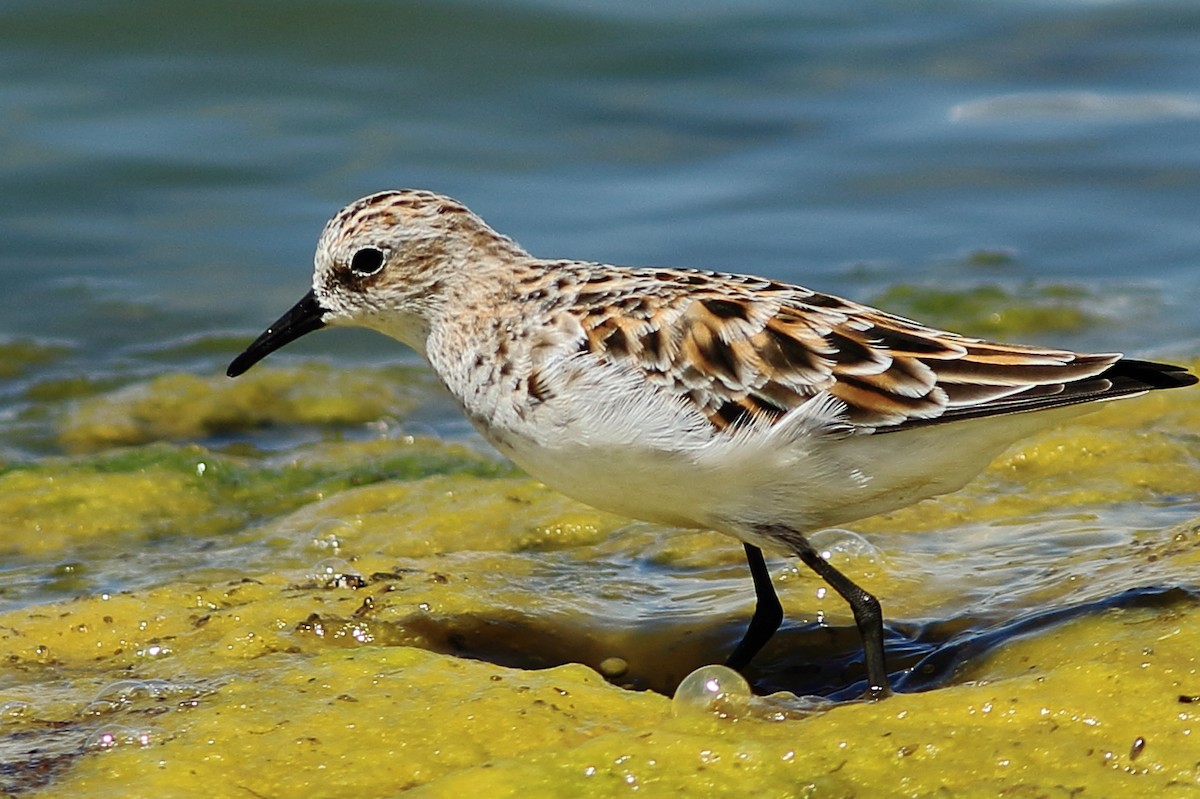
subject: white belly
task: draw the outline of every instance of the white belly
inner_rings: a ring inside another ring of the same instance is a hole
[[[761,545],[755,527],[782,525],[802,533],[875,515],[961,488],[1011,443],[1080,409],[1074,408],[931,425],[880,435],[847,426],[840,415],[845,406],[823,394],[813,398],[774,424],[716,430],[694,405],[658,389],[633,369],[590,359],[564,358],[540,365],[545,399],[498,395],[490,385],[453,393],[481,398],[478,402],[463,401],[464,411],[489,441],[524,470],[556,490],[602,510],[657,523],[721,531]]]
[[[887,434],[854,434],[839,438],[816,435],[771,435],[772,431],[748,431],[740,437],[713,435],[698,448],[687,436],[680,436],[683,447],[665,447],[629,441],[616,444],[563,434],[555,441],[540,441],[518,437],[495,442],[502,452],[530,474],[555,489],[596,508],[642,520],[676,526],[717,530],[762,545],[753,528],[764,525],[783,525],[802,533],[855,521],[961,488],[1016,440],[1081,411],[1077,407],[1058,411],[1012,415],[923,427]]]

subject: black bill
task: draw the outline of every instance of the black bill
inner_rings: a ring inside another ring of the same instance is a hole
[[[265,331],[238,356],[232,361],[227,370],[228,377],[238,377],[267,355],[292,341],[325,325],[323,318],[325,311],[318,302],[313,291],[310,290],[304,297]]]

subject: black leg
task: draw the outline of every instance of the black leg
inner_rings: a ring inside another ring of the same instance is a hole
[[[765,525],[757,528],[758,532],[788,544],[799,557],[803,563],[824,579],[850,606],[863,643],[864,657],[868,680],[867,699],[881,699],[891,694],[887,673],[883,642],[883,618],[880,604],[876,598],[857,585],[821,557],[804,536],[793,529],[781,526]]]
[[[884,637],[881,605],[875,597],[857,585],[825,560],[819,554],[804,537],[789,531],[786,540],[793,548],[804,564],[821,576],[850,606],[863,643],[868,680],[867,699],[882,699],[891,693],[887,673],[883,642]]]
[[[761,548],[745,542],[744,547],[756,594],[756,605],[749,625],[741,641],[727,659],[726,665],[738,671],[743,670],[774,634],[781,624],[783,615],[781,604],[773,587]]]

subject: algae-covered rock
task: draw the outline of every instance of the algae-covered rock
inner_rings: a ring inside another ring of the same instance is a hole
[[[899,284],[891,287],[868,301],[872,305],[896,314],[958,332],[997,339],[1053,333],[1075,332],[1096,324],[1098,317],[1087,309],[1094,299],[1088,292],[1078,287],[1057,285],[1030,286],[1019,292],[997,285],[983,285],[956,289],[932,286]]]
[[[975,663],[958,686],[870,703],[843,703],[795,718],[734,711],[676,713],[662,695],[618,689],[582,665],[523,671],[369,640],[328,646],[295,620],[306,608],[358,604],[361,588],[295,589],[271,577],[86,599],[0,616],[0,638],[11,653],[0,708],[8,708],[0,729],[9,749],[29,755],[3,772],[5,790],[25,790],[34,778],[51,782],[44,796],[190,795],[197,784],[210,796],[365,794],[528,796],[616,796],[636,788],[653,794],[857,796],[996,796],[1017,789],[1030,795],[1187,796],[1196,790],[1200,757],[1194,696],[1200,683],[1200,626],[1195,601],[1088,616],[1057,628],[1053,635],[1013,640],[999,653]],[[48,762],[37,757],[65,736],[76,742]]]
[[[9,379],[25,373],[29,368],[55,361],[69,352],[71,348],[63,344],[34,339],[0,337],[0,379]]]
[[[468,447],[419,438],[318,436],[318,441],[266,452],[251,447],[168,443],[172,411],[195,417],[187,429],[209,436],[223,426],[357,424],[355,412],[288,417],[286,385],[269,388],[274,416],[255,417],[250,398],[230,400],[240,411],[222,417],[222,381],[155,380],[81,403],[73,420],[113,415],[144,443],[111,448],[97,426],[80,424],[79,454],[22,463],[0,473],[0,543],[7,574],[0,605],[0,792],[45,796],[344,795],[616,796],[625,794],[743,796],[1186,796],[1199,790],[1197,570],[1200,401],[1184,390],[1114,404],[1021,444],[959,493],[813,537],[830,559],[880,597],[889,623],[888,659],[903,693],[880,703],[803,704],[785,695],[677,714],[666,695],[694,668],[723,660],[744,629],[754,599],[739,544],[722,536],[621,520],[572,502]],[[789,559],[769,561],[788,621],[745,674],[758,693],[848,690],[861,676],[860,645],[843,601]]]
[[[60,425],[59,440],[68,451],[83,452],[160,440],[190,440],[267,425],[354,425],[405,413],[433,394],[434,384],[426,372],[400,367],[375,369],[337,370],[317,364],[294,370],[263,368],[234,381],[222,376],[203,377],[180,373],[166,374],[110,392],[80,400]]]
[[[44,555],[69,548],[85,547],[98,542],[109,546],[132,530],[146,532],[165,531],[182,516],[205,514],[211,509],[211,501],[205,492],[196,490],[190,477],[177,474],[146,474],[50,473],[46,470],[19,470],[0,475],[0,526],[3,530],[0,553],[19,550],[27,555]]]
[[[446,444],[431,439],[407,438],[332,442],[313,448],[303,459],[287,455],[250,457],[225,454],[194,445],[155,444],[105,451],[87,456],[44,460],[0,473],[0,553],[45,557],[74,549],[104,560],[151,539],[174,536],[181,539],[232,532],[264,514],[282,513],[356,485],[450,473],[509,475],[512,467],[460,445]]]

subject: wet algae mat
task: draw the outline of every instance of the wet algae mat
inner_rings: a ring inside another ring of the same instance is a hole
[[[623,794],[781,797],[998,796],[1200,796],[1200,392],[1171,392],[1113,405],[1013,449],[964,492],[817,537],[835,563],[881,597],[889,623],[889,658],[903,693],[879,703],[820,703],[797,694],[853,695],[862,673],[857,640],[841,601],[786,558],[770,561],[788,622],[747,674],[758,698],[734,687],[715,698],[673,690],[693,669],[723,660],[748,618],[753,595],[737,543],[714,534],[667,530],[598,513],[547,490],[499,461],[465,446],[408,436],[380,416],[401,417],[435,389],[421,372],[340,372],[316,367],[300,371],[263,369],[236,383],[178,374],[112,387],[62,387],[57,447],[70,455],[6,461],[0,474],[3,568],[0,608],[0,795],[81,797],[174,796],[610,796]],[[257,440],[253,429],[305,431],[268,449],[230,441]]]

